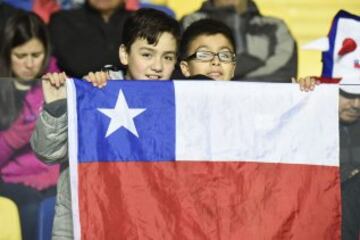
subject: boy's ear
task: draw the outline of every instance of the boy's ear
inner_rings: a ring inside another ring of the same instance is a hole
[[[181,61],[180,63],[180,67],[182,74],[186,77],[190,77],[191,75],[188,63],[185,61]]]
[[[121,44],[119,48],[119,56],[120,62],[124,65],[128,65],[128,51],[127,53],[126,48],[124,44]]]

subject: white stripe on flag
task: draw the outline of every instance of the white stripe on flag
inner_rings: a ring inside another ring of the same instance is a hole
[[[338,85],[325,85],[317,86],[313,92],[300,92],[298,84],[277,84],[233,82],[216,82],[206,83],[199,81],[175,81],[176,111],[176,159],[181,160],[251,161],[264,162],[324,165],[333,166],[338,166],[339,153],[338,124]]]
[[[78,187],[79,182],[78,181],[78,137],[77,112],[76,89],[74,79],[67,79],[67,100],[68,128],[68,133],[69,155],[70,178],[71,186],[71,199],[73,226],[73,232],[75,240],[81,239],[80,211],[79,210]]]

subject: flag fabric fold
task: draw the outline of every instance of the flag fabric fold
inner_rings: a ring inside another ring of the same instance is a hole
[[[338,85],[320,86],[311,93],[300,92],[297,85],[281,84],[200,81],[110,81],[104,89],[93,88],[89,83],[79,80],[73,80],[68,83],[68,111],[70,168],[75,235],[77,239],[327,239],[340,239],[339,145],[338,132]]]

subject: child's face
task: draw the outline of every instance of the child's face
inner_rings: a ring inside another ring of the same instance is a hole
[[[172,34],[165,32],[159,37],[157,45],[150,45],[146,39],[136,39],[130,48],[128,52],[123,44],[119,51],[120,56],[120,60],[122,64],[127,65],[127,72],[126,79],[145,80],[169,80],[174,69],[176,61],[176,55],[177,45],[176,40]]]
[[[197,52],[200,54],[204,54],[209,55],[214,54],[219,54],[219,53],[223,55],[223,60],[229,60],[229,61],[220,61],[219,56],[214,56],[212,60],[208,60],[204,61],[197,58],[188,59],[188,60],[181,61],[180,65],[182,73],[187,77],[200,74],[206,76],[215,80],[228,80],[232,79],[234,75],[235,65],[232,56],[234,56],[234,50],[230,42],[224,35],[220,34],[213,35],[202,35],[194,39],[190,44],[188,49],[187,56],[190,56]]]

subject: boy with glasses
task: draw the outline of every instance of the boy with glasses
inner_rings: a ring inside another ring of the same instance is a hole
[[[218,80],[230,80],[234,77],[234,73],[236,64],[236,46],[231,29],[224,24],[218,21],[210,19],[204,19],[193,23],[187,28],[183,34],[180,46],[180,52],[181,56],[180,67],[181,71],[185,77],[190,77],[196,75],[203,75],[211,79]]]
[[[226,24],[232,30],[235,40],[237,53],[235,76],[236,80],[276,82],[290,82],[290,77],[296,77],[297,67],[297,52],[296,43],[287,26],[281,19],[267,16],[261,14],[254,0],[205,0],[200,8],[195,12],[183,17],[181,22],[183,27],[186,28],[192,23],[201,19],[208,18],[218,20]]]

